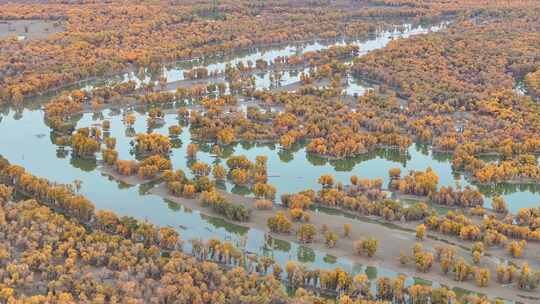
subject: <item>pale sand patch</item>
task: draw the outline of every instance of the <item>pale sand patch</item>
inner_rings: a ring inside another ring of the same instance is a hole
[[[315,225],[319,232],[325,223],[330,230],[340,234],[340,238],[335,248],[328,248],[324,243],[324,235],[318,234],[313,243],[303,245],[315,250],[338,257],[342,257],[363,265],[378,266],[412,277],[418,277],[426,280],[435,281],[447,286],[460,288],[488,295],[492,298],[498,297],[524,303],[538,303],[537,299],[532,300],[523,297],[531,297],[540,298],[540,292],[536,291],[532,292],[521,291],[514,286],[502,285],[496,282],[496,267],[500,259],[509,259],[503,248],[491,248],[487,250],[488,256],[484,256],[479,266],[489,268],[491,275],[489,287],[477,287],[472,276],[466,282],[458,282],[453,279],[452,274],[444,275],[440,270],[437,261],[428,273],[417,272],[412,262],[404,266],[399,263],[399,253],[402,252],[410,256],[412,248],[417,241],[413,230],[420,222],[409,222],[405,223],[395,222],[390,223],[399,228],[391,228],[375,217],[365,217],[369,221],[321,212],[314,212],[310,211],[311,219],[310,223]],[[219,190],[220,193],[233,203],[243,205],[253,210],[249,222],[239,222],[228,220],[207,207],[203,207],[196,198],[191,199],[173,196],[168,191],[164,183],[160,183],[149,190],[149,193],[182,205],[193,210],[197,210],[206,215],[221,218],[229,222],[249,228],[257,229],[265,232],[274,238],[297,243],[296,232],[302,223],[293,223],[293,233],[287,235],[270,232],[267,226],[267,220],[280,210],[287,211],[279,206],[274,206],[273,210],[255,210],[254,205],[255,199]],[[435,246],[451,246],[456,249],[457,255],[466,258],[471,264],[471,257],[470,248],[473,242],[465,242],[453,237],[434,232],[428,231],[429,235],[434,237],[427,238],[421,242],[425,250],[434,251]],[[354,251],[354,241],[369,237],[379,239],[379,249],[373,258],[357,255]],[[510,259],[519,266],[526,261],[531,265],[538,265],[535,252],[539,252],[540,246],[535,243],[529,243],[526,248],[526,253],[522,259]],[[135,176],[127,177],[119,175],[110,168],[102,166],[100,171],[127,184],[136,185],[141,184],[142,180]],[[350,238],[343,238],[343,224],[350,224],[352,228]]]
[[[40,20],[35,20],[0,20],[0,39],[11,37],[24,37],[23,41],[24,40],[43,39],[47,37],[52,34],[57,33],[64,31],[64,29],[61,25],[62,21]]]
[[[480,266],[489,268],[491,272],[491,281],[488,287],[481,288],[476,286],[472,277],[467,282],[456,282],[450,275],[445,275],[440,272],[438,263],[435,263],[431,271],[427,273],[421,273],[415,270],[414,265],[410,264],[405,266],[401,265],[398,259],[400,250],[410,256],[412,247],[416,241],[414,233],[390,228],[378,223],[367,222],[336,215],[331,215],[320,212],[311,212],[311,219],[310,223],[315,225],[319,231],[324,223],[329,229],[340,234],[340,239],[335,248],[327,248],[324,244],[324,239],[322,235],[317,235],[314,243],[302,245],[335,256],[345,258],[364,265],[378,266],[413,277],[418,277],[452,287],[456,287],[488,295],[492,298],[497,297],[527,303],[532,300],[523,299],[520,295],[539,297],[540,293],[520,291],[515,286],[503,286],[496,282],[496,267],[498,259],[484,257]],[[253,210],[250,222],[242,222],[228,221],[235,224],[264,231],[273,237],[291,242],[297,242],[296,235],[292,233],[288,235],[272,233],[268,229],[266,224],[269,217],[273,216],[279,208],[274,206],[274,210]],[[150,190],[150,193],[174,202],[207,215],[224,218],[209,208],[202,207],[196,199],[189,199],[172,196],[168,192],[164,184],[160,184]],[[363,239],[367,237],[372,237],[379,240],[379,248],[374,258],[356,255],[353,250],[354,240]],[[225,196],[232,202],[253,208],[254,199],[220,191]],[[448,246],[446,242],[428,238],[421,242],[425,249],[433,252],[436,245]],[[346,222],[352,226],[351,236],[347,239],[342,236],[343,226]],[[470,251],[455,246],[458,256],[466,257],[470,262]],[[296,231],[301,224],[295,222],[292,231]]]

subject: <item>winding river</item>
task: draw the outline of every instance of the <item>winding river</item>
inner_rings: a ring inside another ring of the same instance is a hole
[[[111,179],[99,172],[96,161],[82,160],[72,157],[70,148],[56,146],[49,128],[44,123],[42,109],[5,109],[0,115],[0,154],[14,164],[22,165],[30,172],[56,182],[71,183],[76,179],[83,181],[81,193],[88,197],[99,209],[109,209],[120,215],[128,215],[147,220],[158,225],[177,228],[185,240],[217,238],[245,244],[245,250],[274,257],[277,262],[284,264],[290,259],[306,263],[307,267],[330,268],[340,267],[353,273],[365,272],[372,281],[379,276],[395,276],[395,272],[379,267],[362,266],[346,259],[334,257],[298,244],[277,240],[267,243],[263,232],[228,223],[218,218],[208,216],[147,193],[151,184],[130,186]],[[300,144],[287,151],[283,150],[277,145],[242,143],[224,150],[224,156],[244,154],[253,160],[257,155],[267,155],[269,182],[277,188],[278,195],[308,189],[320,189],[316,179],[323,174],[333,174],[337,181],[347,183],[352,175],[369,178],[381,178],[388,184],[388,169],[399,166],[403,172],[433,168],[440,178],[439,185],[471,185],[465,177],[452,171],[450,156],[432,152],[429,147],[415,143],[405,154],[394,150],[382,150],[348,160],[329,160],[307,154],[304,147]],[[256,50],[247,54],[212,63],[201,61],[183,63],[162,70],[169,82],[183,81],[183,71],[194,66],[207,66],[210,71],[223,70],[226,65],[260,58],[272,60],[279,56],[285,56],[327,48],[329,44],[314,42],[301,45],[288,46],[264,51]],[[501,194],[508,203],[510,210],[514,212],[523,207],[537,206],[540,201],[540,187],[529,185],[501,185],[494,187],[479,187],[485,195],[488,208],[494,194]],[[83,114],[76,127],[83,127],[101,123],[104,118],[112,122],[109,135],[117,139],[117,148],[120,159],[134,159],[130,143],[132,138],[126,135],[126,129],[122,122],[122,112],[117,110],[105,110],[100,113]],[[361,54],[383,47],[393,39],[438,30],[444,25],[429,28],[406,25],[399,30],[382,32],[369,40],[338,41],[333,44],[353,43],[359,45]],[[174,168],[189,172],[186,157],[186,148],[191,139],[189,128],[185,127],[171,156]],[[121,81],[134,80],[139,83],[156,80],[155,74],[139,77],[132,72],[106,81]],[[210,146],[202,144],[198,159],[207,163],[225,162],[209,153]],[[347,94],[362,94],[367,88],[352,79],[348,79]],[[137,119],[134,128],[138,133],[147,131],[145,113],[136,111]],[[166,125],[153,130],[168,135],[168,126],[178,123],[176,115],[169,114],[165,116]],[[256,75],[257,88],[268,88],[270,84],[268,74]],[[284,73],[282,86],[299,81],[298,74]],[[222,186],[235,193],[249,195],[249,191],[227,183]],[[437,284],[410,277],[406,284],[418,283]],[[88,88],[97,82],[81,84]]]

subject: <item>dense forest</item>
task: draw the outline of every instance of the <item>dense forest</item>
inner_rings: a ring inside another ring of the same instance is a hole
[[[41,178],[26,168],[25,154],[9,160],[1,156],[6,147],[0,149],[0,303],[409,303],[414,304],[501,303],[505,300],[539,302],[540,266],[536,254],[540,248],[540,207],[536,204],[511,206],[500,193],[487,195],[483,189],[512,185],[540,185],[540,120],[540,2],[533,0],[286,0],[90,1],[30,1],[0,2],[0,122],[36,111],[47,134],[33,134],[54,148],[59,159],[67,158],[80,175],[73,183],[58,183],[55,171]],[[219,237],[182,238],[182,229],[103,209],[82,190],[98,192],[83,173],[96,170],[101,178],[118,183],[118,191],[137,186],[140,196],[151,195],[255,232],[264,238],[265,249],[272,238],[370,266],[382,265],[397,272],[372,278],[337,266],[332,269],[290,259],[284,262],[265,252],[248,252],[243,244]],[[262,147],[270,147],[284,164],[300,153],[323,174],[302,177],[294,191],[280,190],[275,164]],[[343,182],[343,167],[330,171],[326,165],[379,156],[380,151],[392,151],[392,167],[372,172],[351,172]],[[396,159],[407,158],[412,148],[428,148],[432,157],[426,167],[405,170]],[[443,179],[437,170],[444,161],[450,164],[454,185]],[[366,90],[350,94],[353,80]],[[258,154],[238,154],[255,147]],[[375,48],[368,41],[380,42]]]
[[[47,180],[30,175],[19,167],[10,165],[2,160],[2,180],[15,184],[15,189],[0,183],[0,218],[2,230],[2,288],[0,293],[2,300],[10,303],[16,300],[32,303],[72,303],[81,302],[104,303],[174,302],[191,303],[334,303],[334,301],[315,296],[303,288],[327,290],[339,296],[338,303],[382,303],[393,298],[397,301],[431,299],[437,303],[445,303],[455,298],[455,293],[444,288],[433,289],[418,285],[406,288],[401,277],[394,279],[382,278],[377,281],[377,293],[372,295],[366,275],[350,276],[341,269],[308,271],[293,263],[288,263],[285,270],[270,260],[246,256],[231,244],[214,240],[193,243],[194,257],[182,253],[182,241],[177,232],[169,228],[158,228],[147,222],[141,222],[129,217],[119,217],[108,211],[92,211],[92,204],[83,197],[75,194],[71,186],[50,184]],[[280,279],[299,287],[293,297],[288,296],[280,285]],[[12,203],[14,189],[34,199]]]

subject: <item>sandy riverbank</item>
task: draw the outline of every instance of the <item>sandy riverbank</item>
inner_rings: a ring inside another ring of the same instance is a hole
[[[491,282],[488,287],[481,288],[476,286],[472,277],[467,282],[457,282],[449,275],[441,274],[437,262],[429,273],[420,273],[415,270],[414,265],[410,264],[405,266],[401,265],[398,259],[400,250],[410,256],[412,247],[416,241],[414,233],[403,230],[390,228],[378,223],[366,222],[337,215],[332,215],[320,212],[313,212],[310,223],[315,225],[319,231],[324,223],[333,231],[342,233],[344,224],[349,223],[352,228],[351,236],[347,238],[341,236],[335,248],[326,248],[322,235],[317,235],[315,242],[304,246],[329,254],[345,258],[365,265],[378,266],[413,277],[420,277],[427,280],[436,281],[443,285],[465,289],[480,293],[511,300],[529,303],[524,297],[540,297],[539,292],[523,292],[512,286],[503,286],[495,281],[496,274],[495,269],[499,259],[495,256],[485,257],[479,266],[489,268],[492,275]],[[297,242],[296,235],[292,233],[288,235],[271,233],[268,229],[266,224],[269,217],[273,216],[279,206],[274,209],[264,211],[254,210],[250,222],[232,222],[239,225],[267,232],[273,237],[291,242]],[[208,208],[202,207],[197,199],[189,199],[172,196],[168,192],[164,184],[160,184],[153,188],[149,192],[156,195],[207,215],[224,218]],[[355,255],[353,247],[353,241],[372,237],[379,240],[379,248],[374,258]],[[253,207],[253,199],[225,192],[221,192],[232,202],[250,207]],[[446,241],[429,238],[421,242],[425,250],[434,251],[435,246],[448,246]],[[456,247],[457,255],[465,257],[470,260],[470,252],[460,247]],[[300,224],[294,222],[293,231],[297,230]],[[416,223],[409,223],[411,227]]]
[[[327,248],[324,244],[324,239],[321,233],[317,235],[314,243],[304,245],[312,249],[335,256],[339,256],[364,265],[378,266],[413,277],[420,277],[427,280],[436,281],[443,285],[460,288],[501,298],[528,303],[526,298],[519,296],[534,297],[540,299],[540,292],[527,292],[519,290],[514,286],[503,286],[496,282],[496,267],[500,261],[509,260],[518,266],[527,261],[535,270],[540,264],[540,245],[535,243],[529,243],[525,250],[524,257],[519,259],[510,259],[504,248],[493,247],[488,249],[479,266],[489,268],[491,275],[491,281],[488,287],[481,288],[476,286],[473,276],[465,282],[458,282],[454,280],[451,274],[445,275],[440,272],[437,261],[428,273],[418,273],[412,263],[405,266],[401,265],[398,259],[400,251],[411,257],[412,246],[416,243],[414,231],[419,222],[395,222],[387,223],[379,218],[346,216],[339,211],[337,213],[310,211],[311,219],[310,223],[316,226],[319,232],[325,223],[330,230],[340,234],[340,239],[335,248]],[[163,182],[149,188],[148,193],[158,196],[202,213],[209,216],[218,217],[235,224],[263,231],[275,238],[291,242],[298,242],[294,232],[300,227],[301,223],[293,223],[293,233],[287,235],[271,233],[267,227],[267,220],[274,215],[279,209],[284,210],[278,206],[274,206],[274,210],[254,210],[254,198],[234,194],[224,191],[220,191],[228,200],[236,204],[241,204],[253,210],[250,222],[236,222],[227,220],[222,216],[216,213],[210,208],[202,207],[197,199],[187,199],[170,195]],[[452,236],[444,235],[438,232],[428,231],[430,237],[421,242],[425,250],[434,251],[435,246],[452,246],[456,249],[457,255],[465,258],[472,264],[470,249],[472,242],[466,242]],[[371,237],[379,239],[379,248],[375,257],[371,258],[354,254],[354,241]],[[120,182],[131,185],[138,185],[152,182],[152,180],[142,180],[135,175],[129,176],[124,176],[117,174],[111,166],[100,166],[99,170],[105,175]],[[343,238],[343,227],[346,223],[351,225],[352,231],[349,238]]]

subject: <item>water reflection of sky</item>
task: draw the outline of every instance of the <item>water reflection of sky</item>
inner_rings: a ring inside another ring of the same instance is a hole
[[[70,156],[58,157],[57,147],[51,143],[48,131],[42,122],[42,112],[25,110],[17,121],[12,112],[5,116],[0,124],[1,154],[15,164],[22,165],[31,173],[61,183],[70,183],[76,179],[83,181],[81,193],[89,198],[98,209],[111,210],[122,216],[127,215],[163,226],[169,226],[177,229],[185,240],[214,238],[231,241],[237,244],[244,235],[247,240],[245,250],[274,257],[282,266],[289,260],[298,260],[314,267],[332,269],[338,266],[348,271],[363,271],[359,267],[344,259],[335,259],[297,244],[276,240],[273,247],[266,245],[263,232],[234,225],[219,219],[203,215],[196,211],[187,209],[177,204],[165,201],[158,196],[142,194],[142,187],[122,185],[104,176],[92,165],[84,162],[71,160]],[[131,156],[126,148],[127,139],[118,135],[118,147],[122,158]],[[119,116],[115,116],[111,121],[113,136],[123,131]],[[176,167],[181,164],[180,151],[185,151],[185,144],[182,149],[174,151],[173,158]],[[90,113],[82,118],[80,125],[93,122]],[[143,120],[140,116],[136,124],[136,129],[145,128]],[[201,154],[199,159],[208,160],[208,156]],[[189,251],[189,243],[185,248]],[[386,273],[383,269],[378,273]]]
[[[75,178],[83,181],[81,193],[86,196],[100,209],[112,210],[120,215],[129,215],[163,226],[168,226],[178,229],[184,240],[217,238],[238,244],[241,238],[246,238],[246,250],[270,256],[283,265],[290,260],[296,260],[318,268],[331,269],[338,267],[353,273],[367,273],[373,280],[378,276],[392,276],[397,273],[381,268],[367,267],[353,263],[349,259],[336,258],[294,243],[275,240],[272,247],[265,243],[263,232],[230,224],[216,218],[205,216],[196,211],[187,209],[177,204],[165,201],[157,196],[144,194],[144,187],[129,187],[118,183],[100,174],[92,163],[71,159],[69,153],[63,157],[56,146],[52,144],[48,129],[43,123],[43,112],[26,110],[19,114],[11,112],[4,116],[0,124],[1,154],[15,164],[22,165],[34,174],[61,183],[71,183]],[[319,175],[326,173],[334,174],[337,180],[346,182],[352,174],[365,177],[380,177],[386,180],[387,170],[392,167],[399,166],[405,169],[424,169],[430,166],[440,174],[442,184],[453,183],[448,161],[436,160],[412,146],[407,157],[388,152],[357,160],[345,161],[325,161],[321,159],[310,159],[302,148],[296,152],[284,156],[277,147],[273,148],[265,146],[246,148],[238,145],[231,154],[245,154],[252,159],[257,155],[264,154],[269,157],[269,168],[270,182],[282,192],[296,191],[307,188],[319,189],[316,180]],[[119,114],[110,115],[106,112],[103,116],[111,121],[111,135],[117,138],[120,157],[125,159],[134,157],[129,152],[129,138],[122,136],[125,130]],[[171,157],[175,168],[186,169],[185,150],[190,136],[186,127],[182,135],[183,146],[174,149]],[[101,120],[94,120],[91,114],[84,114],[78,126],[87,126]],[[146,131],[146,122],[139,113],[135,126],[136,131],[142,132]],[[214,157],[204,152],[200,152],[198,158],[206,162],[217,161]],[[518,192],[519,198],[537,197],[537,195],[527,192]],[[177,123],[174,115],[166,115],[167,123]],[[155,131],[165,134],[168,127],[164,126]],[[415,283],[414,279],[408,278],[408,284]]]
[[[183,239],[216,238],[238,243],[242,237],[246,237],[246,250],[271,256],[283,265],[289,260],[297,260],[317,267],[330,269],[338,266],[353,273],[367,273],[371,280],[379,276],[394,276],[394,272],[379,268],[362,266],[341,258],[336,258],[294,243],[275,240],[272,247],[265,243],[263,232],[227,223],[219,219],[202,215],[197,211],[189,210],[153,195],[144,194],[144,187],[130,187],[109,179],[97,171],[95,162],[71,159],[69,148],[60,148],[52,144],[50,131],[43,121],[43,112],[39,110],[25,110],[21,112],[8,111],[0,118],[0,154],[15,164],[22,165],[31,173],[62,183],[71,183],[75,178],[83,181],[81,193],[93,201],[97,208],[112,210],[120,215],[128,215],[160,225],[173,227],[179,230]],[[309,188],[319,189],[316,179],[323,174],[333,173],[337,181],[347,183],[352,175],[368,178],[381,178],[388,182],[388,170],[393,167],[401,167],[402,171],[423,170],[430,166],[440,175],[440,185],[456,185],[449,161],[440,155],[433,155],[426,147],[412,146],[405,155],[392,151],[382,151],[348,160],[331,161],[308,155],[301,145],[290,151],[283,151],[276,145],[254,145],[242,144],[225,150],[228,155],[246,154],[252,160],[258,155],[268,155],[269,182],[277,187],[279,194],[293,192]],[[105,110],[101,117],[90,114],[84,114],[79,122],[79,127],[100,123],[103,118],[111,121],[110,135],[117,139],[117,149],[121,159],[135,158],[130,151],[130,138],[126,136],[121,113]],[[540,195],[534,189],[500,186],[495,189],[483,189],[484,193],[501,192],[509,203],[510,209],[515,212],[520,207],[538,206]],[[228,60],[232,64],[262,58],[272,60],[279,56],[285,56],[324,49],[329,46],[315,42],[301,46],[287,46],[283,48],[264,52],[260,51]],[[406,31],[383,32],[373,39],[366,41],[355,41],[360,47],[362,53],[382,47],[395,38],[426,32],[427,28],[407,26]],[[174,148],[171,157],[174,167],[189,172],[185,156],[190,137],[189,128],[183,128],[180,147]],[[348,77],[346,89],[348,95],[363,94],[366,88]],[[163,71],[169,82],[183,79],[183,68],[169,68]],[[203,147],[204,151],[199,153],[198,159],[208,163],[224,162],[208,153],[209,147]],[[145,116],[138,114],[134,128],[138,133],[147,131]],[[299,80],[299,73],[285,72],[281,85],[291,84]],[[269,73],[255,75],[257,87],[269,87]],[[168,133],[167,126],[177,123],[175,115],[166,115],[166,125],[154,131],[164,134]],[[142,80],[133,73],[127,73],[122,80],[153,81],[152,77],[146,74]],[[226,62],[208,64],[209,70],[224,69]],[[457,176],[463,186],[469,183],[461,176]],[[409,278],[406,283],[412,284],[415,279]],[[229,190],[238,190],[227,184]],[[441,27],[432,27],[431,30],[437,30]],[[109,81],[118,81],[117,77]]]
[[[375,49],[382,48],[394,39],[405,38],[415,35],[442,29],[447,23],[442,23],[431,27],[420,26],[414,27],[410,24],[406,24],[389,31],[382,31],[368,39],[339,39],[330,43],[324,43],[316,41],[295,45],[288,45],[275,48],[244,51],[245,55],[227,56],[221,59],[213,58],[202,60],[183,61],[172,67],[164,67],[160,75],[146,71],[142,74],[138,71],[131,71],[105,80],[91,81],[82,85],[81,89],[88,91],[97,85],[110,84],[121,82],[133,81],[139,86],[144,83],[153,82],[157,84],[158,76],[166,77],[167,83],[171,83],[184,80],[184,72],[197,67],[206,67],[209,72],[222,72],[227,65],[235,65],[240,62],[246,65],[250,61],[254,63],[259,58],[271,62],[280,57],[303,54],[310,51],[320,51],[336,45],[353,44],[359,46],[359,57]],[[308,72],[309,68],[303,68],[297,71],[283,71],[279,85],[270,81],[270,72],[254,74],[256,89],[269,89],[276,86],[284,86],[300,82],[300,72]],[[355,81],[352,77],[348,77],[343,91],[348,95],[362,95],[368,88]],[[174,92],[176,88],[166,89]]]
[[[197,61],[190,61],[182,62],[173,67],[166,67],[160,75],[165,77],[168,82],[172,82],[184,80],[184,72],[196,67],[203,67],[207,68],[209,72],[220,72],[224,71],[227,64],[233,66],[239,63],[247,65],[250,60],[253,64],[257,59],[263,59],[269,62],[273,62],[277,58],[303,54],[307,52],[323,50],[335,45],[340,45],[353,44],[359,46],[359,55],[363,55],[370,51],[381,48],[393,40],[399,38],[405,38],[430,31],[437,31],[445,27],[445,22],[439,25],[427,27],[421,26],[414,27],[410,24],[403,25],[393,30],[380,32],[372,38],[367,40],[361,39],[349,40],[342,39],[329,43],[324,43],[316,41],[297,45],[290,45],[266,50],[257,48],[242,56],[237,56],[216,62],[208,63],[216,59]],[[124,82],[130,80],[135,81],[138,85],[152,81],[157,81],[156,77],[150,77],[150,75],[140,75],[138,71],[126,73],[120,79]],[[297,77],[289,78],[286,74],[283,79],[286,84],[298,81]],[[268,88],[268,81],[259,78],[258,88],[264,87]],[[264,77],[268,78],[268,72]]]
[[[426,147],[419,145],[412,145],[406,154],[391,150],[381,151],[346,160],[329,160],[307,154],[302,146],[293,147],[292,151],[284,151],[277,145],[261,145],[240,144],[224,149],[226,156],[243,154],[254,160],[257,155],[266,155],[268,159],[268,168],[269,182],[278,188],[278,194],[296,192],[307,188],[320,189],[316,181],[320,175],[331,173],[337,180],[347,184],[352,175],[367,178],[382,178],[388,184],[388,170],[393,167],[400,167],[404,173],[410,170],[424,170],[429,167],[433,168],[440,178],[439,185],[456,185],[456,178],[462,186],[469,184],[463,176],[452,172],[451,163],[447,156],[434,154]],[[94,170],[95,164],[70,159],[69,148],[57,148],[51,141],[48,128],[43,122],[43,112],[26,110],[20,115],[11,112],[3,117],[0,127],[1,153],[11,161],[22,165],[35,174],[47,177],[59,182],[68,183],[76,179],[88,179],[86,190],[108,188],[109,190],[90,194],[100,201],[120,200],[116,196],[116,185],[103,186],[103,178]],[[108,119],[111,123],[110,136],[117,138],[117,148],[120,159],[134,159],[131,149],[132,138],[126,136],[121,114],[107,110],[102,117],[96,117],[92,114],[83,115],[77,127],[89,126],[98,123],[103,119]],[[521,207],[538,206],[540,195],[537,187],[529,186],[508,185],[493,187],[480,187],[481,191],[490,196],[494,193],[502,193],[514,213]],[[189,173],[189,165],[185,157],[190,137],[189,127],[184,127],[180,139],[181,145],[173,149],[171,156],[174,168],[181,169]],[[207,163],[225,162],[209,153],[210,145],[201,144],[201,151],[198,155],[198,159]],[[168,126],[177,123],[176,115],[165,115],[166,124],[153,131],[166,135],[168,131]],[[146,132],[147,128],[144,114],[136,113],[137,118],[134,128],[136,132]],[[229,190],[234,187],[228,183]],[[486,205],[490,202],[488,197]]]

